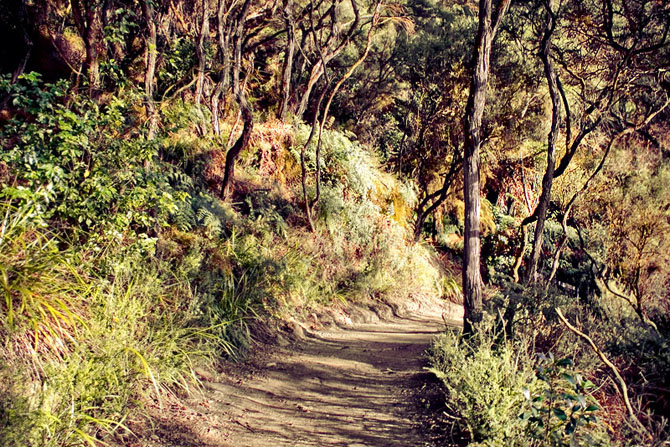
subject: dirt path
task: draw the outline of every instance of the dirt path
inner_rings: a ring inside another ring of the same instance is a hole
[[[277,446],[409,447],[427,445],[417,427],[415,402],[413,396],[421,385],[420,375],[425,364],[423,353],[432,338],[445,327],[440,312],[430,312],[368,324],[359,324],[347,329],[336,328],[322,331],[305,331],[304,336],[290,346],[279,348],[239,371],[229,371],[204,381],[205,392],[203,397],[190,403],[188,407],[173,409],[182,415],[180,420],[164,421],[153,436],[154,443],[144,443],[140,445],[181,446],[204,445],[246,447]]]

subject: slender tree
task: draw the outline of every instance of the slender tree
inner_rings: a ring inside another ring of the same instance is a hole
[[[149,122],[149,139],[153,138],[157,124],[157,120],[154,101],[155,77],[157,58],[157,29],[152,0],[141,0],[141,5],[145,28],[146,37],[145,48],[145,76],[144,80],[145,94],[145,107]]]
[[[206,46],[209,36],[209,20],[210,16],[209,5],[209,0],[202,0],[200,3],[201,19],[197,34],[196,49],[196,53],[198,61],[196,86],[195,95],[195,100],[196,104],[200,104],[202,100],[203,96],[205,80],[205,72],[207,63]]]
[[[465,216],[463,267],[464,319],[464,333],[472,333],[482,316],[482,283],[480,269],[481,244],[480,237],[480,155],[482,118],[486,102],[486,92],[489,74],[489,66],[492,43],[498,28],[510,4],[510,0],[500,0],[496,2],[495,15],[493,9],[493,0],[479,0],[479,23],[473,56],[474,62],[468,100],[464,120],[465,143],[463,161]]]
[[[106,47],[105,47],[103,23],[102,19],[103,11],[103,5],[97,0],[71,0],[72,11],[75,24],[78,31],[84,42],[85,48],[85,70],[88,76],[89,86],[89,92],[92,97],[97,97],[101,91],[102,87],[102,83],[100,73],[100,60],[104,58]]]
[[[224,199],[229,198],[231,194],[231,184],[234,177],[235,164],[241,152],[248,146],[254,124],[252,111],[247,99],[245,89],[240,77],[242,62],[242,48],[244,37],[245,22],[249,12],[251,0],[245,0],[239,11],[236,20],[234,51],[233,88],[233,93],[238,104],[243,122],[243,127],[241,135],[227,152],[221,189],[221,194]],[[253,69],[253,56],[250,60],[247,74]]]
[[[546,12],[546,20],[545,29],[541,45],[540,57],[542,62],[552,104],[552,119],[547,146],[547,166],[542,182],[542,191],[536,211],[537,220],[532,251],[528,267],[526,271],[526,284],[535,283],[535,277],[543,243],[544,226],[551,197],[551,193],[554,177],[558,139],[560,131],[561,117],[561,97],[559,91],[557,75],[551,57],[552,37],[556,28],[557,19],[553,0],[545,0],[544,5]]]

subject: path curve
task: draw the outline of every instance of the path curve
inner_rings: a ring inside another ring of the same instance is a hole
[[[304,336],[290,346],[278,348],[240,375],[231,370],[203,381],[205,395],[184,409],[182,419],[193,421],[159,428],[160,437],[154,445],[169,446],[201,445],[247,447],[276,446],[407,447],[428,445],[418,426],[414,396],[426,363],[423,353],[434,336],[446,327],[440,313],[416,314],[370,324],[358,324],[346,329],[337,328],[320,331],[305,331]]]

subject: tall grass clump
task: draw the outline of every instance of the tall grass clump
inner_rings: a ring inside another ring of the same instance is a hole
[[[127,430],[125,422],[131,410],[153,402],[160,404],[166,392],[191,389],[196,383],[193,369],[195,362],[208,362],[221,355],[236,353],[237,340],[230,330],[239,326],[246,308],[240,308],[239,297],[247,283],[244,279],[224,281],[214,302],[207,296],[197,292],[185,278],[172,274],[168,266],[148,253],[152,241],[141,238],[127,246],[106,247],[102,260],[85,250],[59,249],[65,244],[40,226],[31,209],[16,208],[4,203],[0,243],[0,271],[3,295],[0,304],[0,334],[3,340],[0,353],[0,437],[6,446],[45,446],[94,445],[119,430]]]

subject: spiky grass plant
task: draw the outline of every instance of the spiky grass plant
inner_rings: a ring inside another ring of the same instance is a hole
[[[87,287],[77,271],[68,263],[67,254],[58,249],[58,242],[49,231],[34,224],[36,210],[29,206],[19,209],[3,202],[0,206],[1,219],[0,224],[0,292],[2,296],[0,303],[0,337],[5,341],[4,350],[9,349],[25,359],[34,359],[40,356],[49,355],[61,358],[67,351],[77,332],[85,326],[82,316],[83,305],[81,298]]]

